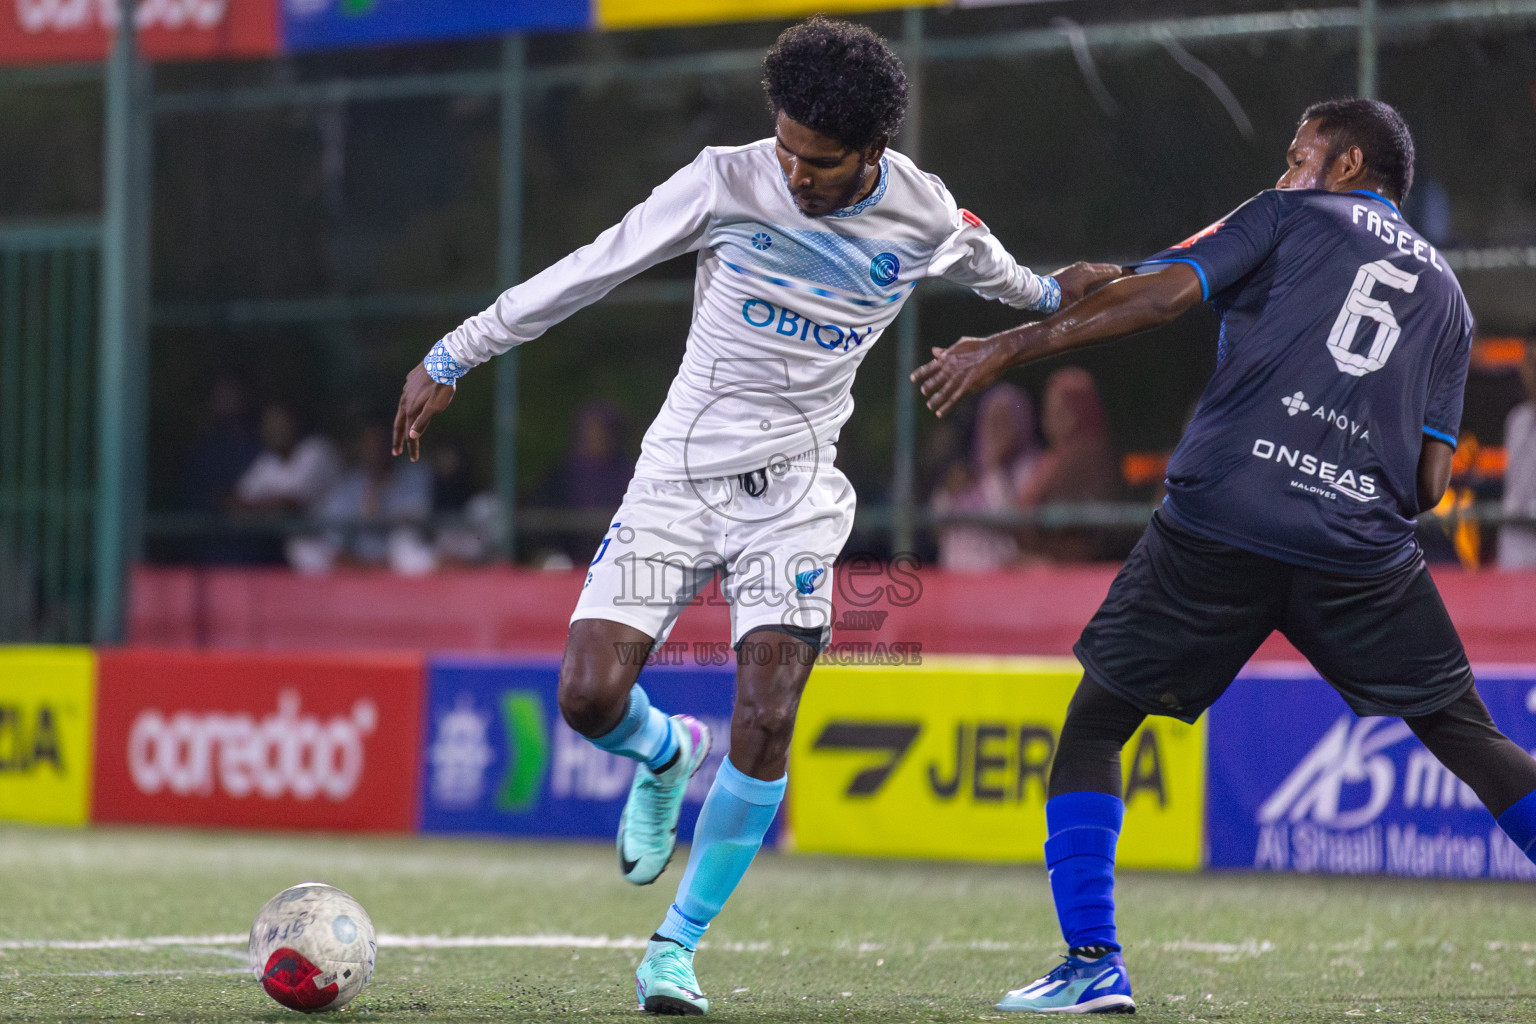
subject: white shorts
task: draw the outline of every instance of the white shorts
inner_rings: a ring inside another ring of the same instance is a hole
[[[625,623],[663,643],[681,611],[701,596],[711,579],[720,575],[720,592],[731,608],[733,646],[754,629],[769,626],[821,631],[822,645],[831,638],[833,563],[847,540],[854,521],[855,495],[846,477],[831,464],[836,450],[827,447],[779,464],[748,482],[752,491],[765,484],[757,497],[750,494],[739,476],[695,481],[635,478],[593,559],[572,621],[595,618]]]

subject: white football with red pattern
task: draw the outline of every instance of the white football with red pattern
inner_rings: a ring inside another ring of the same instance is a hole
[[[255,918],[249,940],[249,963],[256,978],[271,998],[291,1009],[307,1012],[337,1010],[352,1001],[363,989],[372,975],[376,958],[376,935],[370,917],[358,902],[344,891],[320,882],[306,882],[284,890],[269,900]]]

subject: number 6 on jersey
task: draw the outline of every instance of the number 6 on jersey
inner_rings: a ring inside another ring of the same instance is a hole
[[[1401,332],[1396,318],[1388,301],[1371,297],[1370,290],[1377,283],[1411,294],[1417,286],[1419,276],[1403,271],[1383,259],[1361,266],[1327,340],[1327,345],[1340,371],[1357,377],[1381,369],[1389,359]],[[1361,354],[1351,351],[1361,317],[1367,317],[1377,322],[1376,334],[1367,353]]]

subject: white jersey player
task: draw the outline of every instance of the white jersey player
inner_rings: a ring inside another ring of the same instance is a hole
[[[664,640],[681,610],[716,575],[730,606],[739,680],[730,746],[702,810],[679,894],[637,972],[638,1002],[652,1012],[703,1013],[708,1007],[693,974],[693,949],[756,853],[782,798],[794,712],[817,652],[830,640],[832,567],[853,526],[854,492],[834,463],[839,432],[851,414],[855,371],[922,278],[942,276],[1016,308],[1053,312],[1120,268],[1078,264],[1045,278],[1019,266],[977,216],[959,208],[942,182],[886,146],[905,112],[906,80],[898,61],[877,35],[852,23],[816,18],[787,30],[765,59],[766,85],[776,116],[776,136],[742,147],[708,148],[592,243],[517,286],[440,341],[408,378],[395,425],[396,452],[417,448],[424,424],[451,399],[456,378],[492,357],[529,340],[652,265],[691,251],[698,253],[694,309],[685,355],[660,413],[645,435],[634,479],[594,557],[573,620],[560,682],[560,706],[567,723],[602,748],[640,762],[617,837],[621,872],[637,885],[653,882],[671,858],[683,792],[708,751],[709,732],[692,717],[662,715],[636,683],[641,659],[621,655]]]

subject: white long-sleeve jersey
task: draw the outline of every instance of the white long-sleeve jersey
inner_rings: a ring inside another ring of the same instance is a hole
[[[853,408],[851,390],[856,370],[921,278],[940,275],[1017,308],[1051,308],[1059,295],[1054,282],[1019,265],[976,216],[959,208],[942,182],[897,152],[886,152],[875,191],[858,204],[817,219],[803,215],[792,199],[771,138],[744,146],[707,149],[591,243],[509,290],[442,340],[440,349],[464,371],[533,338],[648,267],[692,250],[698,253],[693,317],[684,356],[663,407],[645,435],[635,475],[658,479],[703,479],[743,474],[836,442]]]

